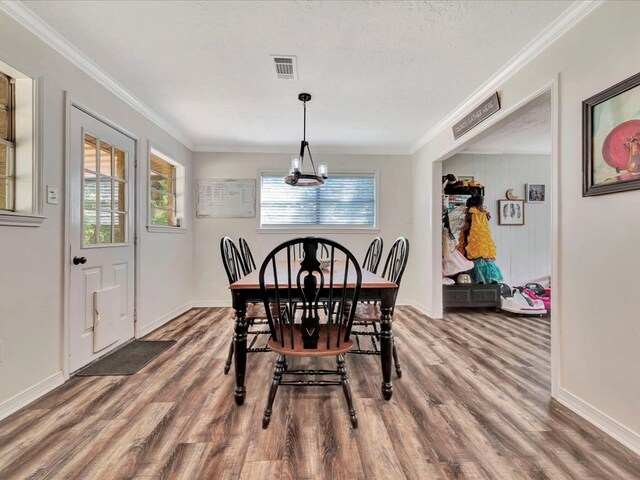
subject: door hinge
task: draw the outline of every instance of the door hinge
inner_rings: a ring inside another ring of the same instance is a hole
[[[137,246],[138,242],[138,236],[136,233],[134,236],[134,246]]]

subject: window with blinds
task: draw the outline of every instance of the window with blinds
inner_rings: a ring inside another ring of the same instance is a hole
[[[150,159],[150,217],[152,225],[174,226],[178,226],[177,213],[176,174],[177,170],[176,166],[161,158],[157,155],[151,152]]]
[[[0,210],[7,210],[12,211],[14,207],[15,154],[14,131],[15,117],[13,79],[0,72]]]
[[[263,175],[261,177],[261,203],[260,207],[261,226],[302,226],[325,225],[363,227],[374,227],[376,223],[376,174],[348,175],[333,175],[326,180],[324,185],[317,187],[299,187],[287,185],[284,181],[282,175]]]

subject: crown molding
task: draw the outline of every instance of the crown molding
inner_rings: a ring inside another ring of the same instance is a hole
[[[21,2],[13,0],[0,0],[0,10],[6,14],[39,38],[125,103],[138,112],[186,147],[192,150],[192,142],[185,133],[177,129],[169,122],[145,104],[120,84],[87,56],[78,49]]]
[[[299,145],[196,145],[193,149],[194,152],[214,153],[259,153],[263,154],[272,153],[290,155],[295,155],[299,149]],[[383,146],[379,147],[368,147],[364,146],[350,147],[313,146],[313,153],[324,155],[330,154],[337,155],[343,154],[348,155],[410,155],[410,151],[405,147],[394,146],[388,147]]]
[[[494,91],[502,84],[514,75],[527,64],[536,57],[601,4],[604,0],[593,0],[585,1],[577,0],[554,21],[513,57],[508,62],[461,103],[412,145],[409,150],[412,155],[438,135]]]

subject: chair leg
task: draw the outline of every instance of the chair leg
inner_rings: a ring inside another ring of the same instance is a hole
[[[337,356],[338,373],[340,373],[343,390],[347,403],[350,417],[353,428],[358,428],[358,422],[355,409],[353,403],[352,394],[345,365],[345,356],[342,354]]]
[[[229,350],[226,362],[224,368],[224,374],[227,375],[230,370],[233,358],[234,350],[234,340],[233,337],[230,343]]]
[[[399,379],[400,378],[402,377],[402,371],[401,366],[398,359],[397,349],[395,340],[394,338],[392,352],[396,373]]]
[[[288,364],[286,356],[283,356],[283,370],[286,371],[288,370]]]
[[[277,390],[282,378],[282,373],[284,369],[284,356],[278,355],[274,372],[273,379],[270,389],[266,406],[262,422],[262,428],[265,429],[268,427],[272,413],[272,409]]]

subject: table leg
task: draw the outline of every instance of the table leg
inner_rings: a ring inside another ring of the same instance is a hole
[[[246,365],[247,334],[248,326],[246,319],[246,310],[237,308],[236,311],[236,319],[234,337],[234,362],[236,382],[235,394],[235,401],[237,405],[243,405],[246,395],[245,379]]]
[[[391,381],[393,338],[391,313],[391,308],[381,303],[381,328],[380,339],[381,361],[383,380],[381,389],[383,397],[387,401],[391,399],[393,392],[393,387]]]

